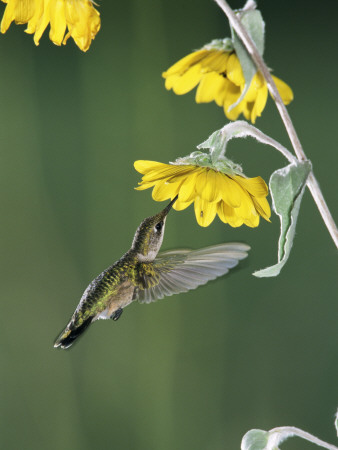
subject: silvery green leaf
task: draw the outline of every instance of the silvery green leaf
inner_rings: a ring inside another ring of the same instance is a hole
[[[234,137],[239,137],[243,135],[242,127],[236,126],[241,122],[237,122],[231,123],[211,134],[207,140],[197,146],[198,149],[209,149],[210,167],[211,167],[224,173],[232,175],[234,174],[243,175],[243,171],[240,165],[235,163],[229,159],[225,157],[226,146],[228,141]]]
[[[298,161],[274,172],[271,176],[269,185],[272,198],[274,212],[279,216],[281,224],[281,228],[278,246],[278,263],[270,267],[252,273],[257,277],[269,277],[278,275],[288,259],[292,246],[295,233],[297,219],[302,198],[304,191],[307,178],[311,170],[311,163],[308,161],[302,162]]]
[[[263,450],[267,447],[269,437],[269,433],[263,430],[255,429],[248,431],[244,436],[241,443],[241,450]]]
[[[205,153],[198,151],[196,151],[187,156],[177,158],[174,162],[170,162],[170,164],[179,165],[190,165],[190,164],[202,167],[209,167],[217,171],[219,171],[228,175],[242,175],[243,173],[241,166],[235,163],[229,159],[224,156],[220,156],[216,161],[212,161],[210,153]]]
[[[216,131],[209,136],[208,139],[203,142],[196,147],[199,149],[209,149],[212,161],[215,162],[221,154],[225,155],[226,147],[227,143],[229,139],[228,133],[224,132],[225,127]]]
[[[293,427],[279,427],[274,429],[267,431],[255,429],[251,430],[245,434],[242,440],[241,446],[241,450],[279,450],[279,445],[288,438],[297,435],[304,438],[301,434],[303,431]],[[298,430],[300,433],[299,435]]]
[[[262,56],[264,52],[264,41],[265,25],[260,11],[251,9],[246,11],[240,11],[238,14],[243,25],[255,44],[260,55]],[[242,42],[233,29],[231,28],[233,45],[241,65],[245,82],[245,87],[240,97],[229,109],[229,111],[239,104],[243,99],[251,83],[253,77],[257,71],[257,69],[251,57]]]
[[[227,143],[233,138],[245,137],[253,134],[248,131],[248,126],[247,122],[243,121],[236,121],[230,123],[226,125],[221,129],[216,131],[210,135],[208,139],[197,146],[198,149],[204,149],[208,148],[210,153],[212,162],[215,163],[221,158],[225,155]]]
[[[337,434],[338,437],[338,409],[335,417],[335,426]]]
[[[215,39],[210,42],[209,43],[204,45],[202,48],[208,50],[223,50],[229,52],[230,52],[234,50],[233,43],[232,39],[228,38],[223,38],[225,39]]]
[[[197,146],[198,149],[204,149],[208,148],[210,153],[212,162],[215,164],[219,158],[225,155],[227,144],[232,138],[244,138],[249,136],[264,144],[266,144],[273,147],[279,151],[291,162],[297,162],[297,159],[284,147],[281,144],[262,132],[254,126],[249,124],[245,121],[237,121],[226,124],[222,129],[216,131],[205,141]]]
[[[291,437],[296,436],[313,443],[328,450],[338,450],[338,448],[321,440],[307,432],[292,426],[286,426],[282,427],[279,427],[272,429],[267,432],[262,430],[254,429],[246,433],[242,440],[241,446],[241,450],[279,450],[279,446],[287,439]]]

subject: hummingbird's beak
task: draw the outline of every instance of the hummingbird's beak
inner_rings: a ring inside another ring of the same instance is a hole
[[[176,196],[163,211],[164,216],[166,216],[168,214],[176,200],[177,200],[178,196],[177,194]]]

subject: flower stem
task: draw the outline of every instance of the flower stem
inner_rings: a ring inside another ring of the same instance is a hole
[[[288,427],[284,427],[279,427],[269,430],[269,434],[275,433],[279,433],[283,436],[284,434],[284,439],[288,437],[295,436],[297,436],[329,450],[338,450],[336,446],[329,444],[310,434],[298,428],[292,426]]]
[[[306,161],[307,159],[290,117],[271,75],[269,70],[256,48],[254,43],[244,27],[234,12],[228,4],[226,0],[214,0],[227,16],[231,25],[245,46],[257,68],[265,78],[269,90],[274,100],[288,134],[298,160],[302,161]],[[338,231],[332,216],[323,196],[317,180],[311,171],[307,181],[307,185],[313,197],[326,226],[337,248],[338,248]]]
[[[297,162],[297,158],[283,146],[281,144],[265,134],[255,127],[249,124],[245,121],[236,121],[230,123],[223,127],[222,131],[220,132],[226,136],[225,144],[230,140],[230,139],[243,137],[250,136],[256,139],[260,142],[273,147],[283,154],[283,155],[289,162],[294,164]],[[216,155],[215,160],[220,157],[224,157],[227,145],[224,145],[222,149]]]

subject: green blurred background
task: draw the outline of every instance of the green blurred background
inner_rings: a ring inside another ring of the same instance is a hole
[[[196,224],[192,207],[180,213],[173,211],[168,218],[163,250],[182,246],[195,248],[231,240],[247,242],[253,247],[249,259],[230,275],[183,295],[177,295],[150,305],[131,304],[119,322],[98,321],[70,351],[56,351],[52,342],[69,318],[89,281],[128,250],[139,221],[164,207],[152,200],[150,191],[133,191],[140,177],[133,169],[134,159],[153,159],[166,162],[187,154],[228,121],[216,104],[195,105],[193,93],[179,97],[165,90],[161,72],[183,56],[207,42],[229,34],[226,18],[211,0],[178,0],[166,1],[136,0],[128,2],[101,1],[102,28],[87,54],[83,54],[70,40],[65,48],[55,47],[45,35],[37,48],[23,27],[13,25],[0,39],[0,70],[1,220],[1,358],[0,441],[2,449],[118,449],[159,450],[188,449],[202,450],[239,449],[242,436],[251,428],[269,429],[281,425],[299,426],[333,443],[337,442],[332,420],[338,404],[338,319],[336,250],[308,191],[304,195],[291,259],[277,279],[255,279],[252,272],[275,262],[279,225],[275,216],[270,224],[263,221],[257,229],[233,229],[217,220],[206,230]],[[295,100],[288,108],[307,154],[312,161],[326,199],[332,210],[336,206],[337,120],[337,7],[332,11],[325,2],[259,1],[267,27],[266,60],[271,68],[295,90]],[[232,142],[228,150],[235,161],[242,162],[248,176],[262,175],[267,181],[272,171],[286,163],[278,153],[249,140]],[[289,141],[271,98],[258,127],[290,148]],[[311,448],[297,439],[285,445],[289,448]],[[238,8],[243,3],[233,0],[231,6]]]

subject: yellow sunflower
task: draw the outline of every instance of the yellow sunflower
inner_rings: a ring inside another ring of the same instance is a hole
[[[17,24],[27,24],[26,32],[30,34],[34,34],[34,41],[37,46],[39,41],[47,26],[50,25],[50,31],[49,36],[52,42],[57,45],[66,44],[67,40],[72,37],[79,48],[84,51],[88,50],[92,41],[95,37],[99,30],[101,25],[99,12],[95,9],[91,0],[1,0],[7,4],[1,23],[1,33],[6,33],[13,20]]]
[[[235,120],[242,112],[246,119],[255,124],[256,117],[259,117],[264,109],[267,100],[268,92],[267,83],[259,71],[254,75],[249,88],[244,97],[239,104],[229,111],[230,106],[234,104],[240,98],[245,86],[245,81],[239,59],[234,51],[207,47],[192,53],[181,59],[161,75],[165,78],[165,86],[168,90],[172,89],[177,95],[182,95],[190,91],[198,85],[196,96],[196,103],[206,103],[214,101],[220,106],[224,108],[224,113],[229,120]],[[293,93],[290,87],[277,77],[272,76],[284,103],[289,104],[293,99]]]
[[[156,201],[162,201],[179,196],[173,206],[177,210],[183,210],[194,202],[196,219],[199,225],[205,227],[209,226],[217,214],[223,222],[235,228],[244,224],[250,227],[258,227],[260,216],[269,221],[271,214],[270,206],[266,198],[268,194],[268,188],[262,177],[248,178],[235,174],[229,175],[207,166],[166,164],[153,161],[138,160],[134,164],[135,169],[143,175],[142,180],[136,190],[142,190],[153,187],[152,197]]]

